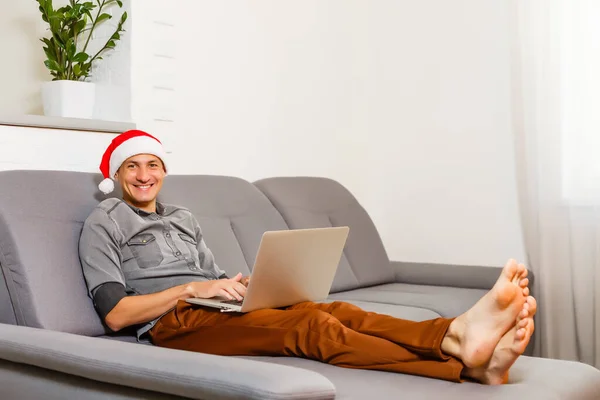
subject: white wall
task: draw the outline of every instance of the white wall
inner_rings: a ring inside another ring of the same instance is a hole
[[[167,42],[177,56],[175,124],[166,126],[155,120],[156,113],[145,113],[152,83],[144,76],[150,66],[142,61],[152,52],[140,34],[161,12],[136,14],[139,0],[133,5],[134,21],[143,14],[147,24],[134,24],[132,70],[135,119],[143,129],[158,129],[171,151],[170,165],[173,173],[231,174],[251,180],[278,175],[315,175],[335,178],[350,189],[373,217],[392,259],[429,262],[500,265],[509,257],[524,258],[518,215],[510,111],[510,4],[503,1],[446,0],[334,0],[206,2],[178,0],[177,38]],[[0,170],[11,146],[25,152],[26,145],[0,145]],[[89,140],[89,158],[94,160],[99,138]],[[10,144],[14,139],[0,133],[0,140]]]
[[[338,0],[203,2],[180,0],[186,12],[178,22],[177,52],[186,56],[179,58],[177,118],[178,127],[170,139],[175,155],[174,170],[186,173],[230,174],[252,180],[275,175],[317,175],[335,178],[352,190],[374,218],[391,258],[401,260],[493,265],[502,264],[508,257],[524,258],[517,204],[510,108],[510,4],[500,0],[484,2],[474,0],[378,1]]]
[[[0,115],[44,114],[40,94],[42,84],[53,79],[44,64],[45,56],[40,38],[49,36],[47,25],[42,19],[36,0],[0,0],[0,7],[3,11],[0,15],[0,54],[2,55],[0,65],[0,83],[2,91],[0,98]],[[95,64],[90,81],[96,82],[96,106],[93,118],[116,121],[131,121],[131,99],[130,48],[131,38],[127,31],[117,45],[118,51],[104,52],[104,59]],[[99,50],[114,30],[121,15],[121,10],[116,6],[104,9],[115,18],[97,27],[87,52]],[[67,4],[69,0],[54,0],[53,4],[55,9]],[[124,0],[124,10],[131,11],[131,0]],[[129,30],[130,20],[125,26]]]
[[[45,33],[43,23],[40,18],[37,4],[34,0],[28,1],[0,0],[0,7],[3,11],[0,15],[0,53],[2,57],[0,64],[0,81],[2,92],[0,99],[0,113],[7,114],[42,114],[41,98],[39,93],[41,80],[50,80],[50,76],[43,63],[44,59],[42,44],[39,40]]]

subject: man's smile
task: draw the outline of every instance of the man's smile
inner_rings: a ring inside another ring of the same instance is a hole
[[[136,188],[140,190],[149,190],[155,184],[147,184],[143,185],[132,185]]]

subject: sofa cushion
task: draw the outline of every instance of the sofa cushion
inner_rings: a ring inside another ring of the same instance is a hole
[[[249,182],[238,178],[222,176],[182,175],[180,176],[166,176],[159,200],[166,203],[181,205],[189,209],[199,222],[207,245],[214,254],[217,265],[231,276],[241,271],[244,275],[249,274],[253,266],[263,232],[271,230],[287,230],[288,228],[283,218],[261,191]]]
[[[441,315],[431,310],[419,307],[397,305],[353,300],[345,300],[345,302],[353,304],[367,311],[388,315],[398,318],[414,321],[421,321],[433,319],[441,317]],[[329,302],[334,301],[333,299],[329,299],[323,302]]]
[[[16,324],[16,320],[14,311],[6,283],[1,266],[0,264],[0,323],[11,324]]]
[[[17,324],[87,335],[100,335],[106,332],[88,296],[78,256],[78,242],[83,222],[99,201],[97,185],[101,178],[99,174],[72,172],[38,171],[0,171],[0,187],[2,191],[0,198],[0,264],[10,296]]]
[[[395,275],[380,237],[371,219],[365,210],[351,193],[339,183],[330,179],[307,177],[278,177],[258,181],[254,183],[269,199],[281,214],[291,229],[337,226],[349,226],[350,230],[343,256],[337,271],[331,291],[335,292],[395,281]]]
[[[106,334],[108,330],[102,324],[87,293],[78,255],[78,242],[83,223],[93,208],[105,198],[96,187],[102,178],[101,174],[60,171],[0,171],[0,187],[4,188],[0,201],[0,266],[5,279],[17,324],[93,336]],[[199,220],[207,244],[215,255],[217,263],[230,275],[240,272],[248,274],[253,264],[262,235],[265,231],[288,229],[282,217],[263,194],[251,183],[238,178],[194,175],[190,176],[167,176],[159,200],[188,207]],[[0,317],[10,323],[11,308],[2,306]],[[118,186],[111,196],[120,197],[121,193]]]
[[[430,310],[444,317],[455,317],[466,311],[476,303],[488,290],[438,286],[418,285],[402,283],[392,283],[331,294],[329,298],[333,300],[344,300],[342,301],[355,300],[418,307]]]
[[[480,399],[491,400],[502,400],[518,398],[553,400],[565,399],[596,400],[600,398],[600,371],[586,364],[568,361],[534,358],[521,356],[511,369],[508,385],[491,386],[468,382],[457,383],[410,375],[386,372],[343,368],[299,358],[283,357],[247,357],[252,359],[308,369],[320,373],[331,381],[336,386],[336,400],[353,399],[403,399],[426,400],[442,398],[446,400]]]

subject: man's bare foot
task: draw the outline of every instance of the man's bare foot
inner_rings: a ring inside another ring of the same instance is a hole
[[[519,264],[514,260],[509,260],[493,288],[485,295],[469,310],[454,320],[451,324],[442,342],[441,348],[443,352],[460,359],[467,368],[476,368],[486,365],[490,360],[501,338],[514,326],[518,316],[526,306],[526,293],[529,289],[521,287],[522,281],[527,279],[520,277],[528,275],[524,264]]]
[[[524,264],[519,264],[519,265],[518,269],[523,271],[518,278],[519,279],[519,283],[518,284],[523,290],[523,294],[525,297],[529,296],[529,292],[530,292],[528,285],[529,283],[529,279],[527,278],[528,272]]]
[[[534,330],[533,314],[523,319],[520,319],[512,329],[504,335],[496,347],[490,360],[487,364],[477,368],[465,368],[463,371],[463,377],[473,379],[483,384],[496,385],[508,383],[509,374],[509,370],[519,356],[523,354],[529,342]],[[535,305],[531,306],[535,309]]]

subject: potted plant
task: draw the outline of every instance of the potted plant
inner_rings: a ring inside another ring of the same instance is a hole
[[[124,31],[123,26],[127,18],[127,12],[123,13],[113,33],[101,42],[102,47],[92,52],[90,42],[95,29],[113,17],[107,13],[109,7],[123,7],[122,0],[99,0],[91,1],[69,0],[69,4],[57,9],[53,8],[52,0],[36,0],[44,22],[49,26],[50,36],[40,39],[44,44],[43,50],[46,56],[45,64],[53,78],[51,82],[44,83],[42,87],[42,96],[45,115],[66,117],[85,118],[91,118],[93,114],[95,93],[95,85],[85,80],[90,77],[94,65],[97,61],[102,59],[101,55],[107,50],[114,49]]]

